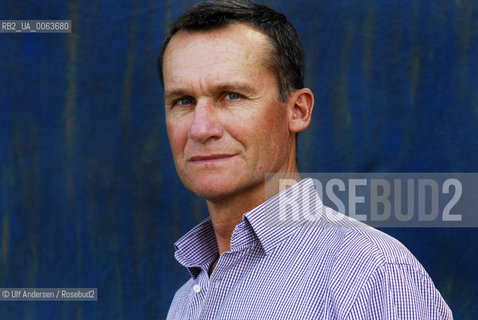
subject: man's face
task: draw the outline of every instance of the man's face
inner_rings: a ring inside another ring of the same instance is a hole
[[[289,132],[288,125],[289,112],[285,104],[279,101],[278,85],[274,74],[266,66],[266,60],[270,50],[268,39],[264,34],[244,24],[233,24],[216,30],[197,32],[180,31],[171,39],[164,56],[163,66],[167,130],[177,172],[185,187],[207,200],[218,200],[237,195],[246,195],[252,192],[263,192],[264,174],[268,172],[289,171],[296,164],[292,148],[293,133]]]

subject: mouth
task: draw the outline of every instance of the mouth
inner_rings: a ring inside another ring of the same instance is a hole
[[[209,155],[200,155],[191,157],[189,161],[195,164],[212,163],[225,161],[230,159],[236,156],[236,154],[213,154]]]

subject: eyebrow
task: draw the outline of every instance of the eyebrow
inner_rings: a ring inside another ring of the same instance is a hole
[[[181,89],[173,89],[171,90],[165,91],[164,96],[164,98],[167,102],[167,100],[177,96],[182,96],[187,95],[185,90]]]
[[[239,91],[239,93],[254,94],[258,91],[254,87],[249,85],[242,82],[226,82],[228,83],[223,83],[213,86],[212,92],[236,91]],[[181,88],[173,88],[173,89],[165,91],[164,96],[165,100],[171,99],[171,98],[179,96],[191,95],[189,90]]]

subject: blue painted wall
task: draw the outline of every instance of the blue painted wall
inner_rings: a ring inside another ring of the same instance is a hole
[[[45,3],[0,0],[0,19],[72,19],[73,34],[0,34],[0,287],[98,287],[98,302],[0,302],[0,319],[163,319],[175,291],[189,276],[173,259],[173,242],[208,214],[204,202],[187,192],[176,177],[164,126],[162,91],[155,68],[156,57],[168,23],[194,1],[49,1]],[[280,1],[264,2],[287,15],[298,28],[304,43],[307,67],[306,83],[317,95],[312,127],[300,135],[299,163],[301,171],[350,172],[477,172],[478,147],[478,2],[464,0],[406,1],[343,0],[313,1]],[[419,258],[452,308],[456,319],[478,319],[477,229],[385,229],[399,239]]]

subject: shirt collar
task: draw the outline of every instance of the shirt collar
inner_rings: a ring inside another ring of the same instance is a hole
[[[243,215],[242,221],[235,227],[231,239],[231,251],[238,251],[256,243],[260,244],[267,255],[279,244],[286,239],[313,216],[323,205],[317,193],[312,179],[304,179],[292,186],[283,190],[265,202]],[[179,239],[175,244],[175,257],[178,262],[187,267],[193,278],[197,277],[202,269],[207,272],[211,263],[218,257],[218,249],[214,231],[211,220],[207,218]]]
[[[266,254],[272,251],[275,247],[286,239],[305,223],[316,219],[316,214],[322,210],[323,205],[317,193],[312,179],[307,178],[290,187],[283,190],[262,204],[245,214],[243,220],[247,220],[252,228]]]
[[[209,217],[208,217],[178,240],[175,244],[175,259],[184,266],[187,267],[193,278],[197,277],[202,269],[206,271],[209,269],[210,264],[214,261],[218,254],[218,249],[215,235],[212,223]]]

